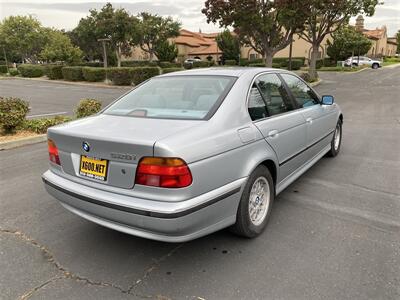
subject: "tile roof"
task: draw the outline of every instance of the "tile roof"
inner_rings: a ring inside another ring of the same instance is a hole
[[[175,44],[179,44],[188,46],[192,48],[189,52],[190,55],[222,54],[222,52],[217,45],[216,38],[219,33],[200,33],[192,32],[188,30],[182,29],[179,36],[174,39]]]

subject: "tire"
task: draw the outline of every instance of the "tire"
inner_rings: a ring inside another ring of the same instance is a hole
[[[375,63],[373,64],[372,65],[372,69],[378,69],[379,68],[379,64]]]
[[[270,216],[271,210],[275,195],[275,189],[272,176],[267,167],[260,165],[253,172],[250,176],[244,188],[238,208],[236,223],[230,228],[234,233],[243,237],[249,238],[253,238],[261,234],[265,228],[268,222]],[[259,195],[254,195],[251,199],[252,189],[254,193],[258,189],[265,197],[259,197]],[[261,210],[257,213],[256,205]],[[251,211],[254,214],[252,219],[250,215]],[[250,208],[250,201],[254,204]]]
[[[333,157],[337,156],[340,151],[342,140],[342,122],[340,119],[337,123],[333,137],[331,143],[331,148],[329,152],[328,151],[328,156]],[[336,139],[338,138],[339,140]]]
[[[352,63],[353,68],[354,67],[358,67],[358,64],[356,63]]]

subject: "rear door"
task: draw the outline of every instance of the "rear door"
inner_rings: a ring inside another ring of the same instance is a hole
[[[304,163],[304,158],[300,153],[306,146],[306,125],[305,120],[301,112],[297,110],[293,102],[290,98],[281,80],[277,74],[269,73],[265,73],[257,77],[252,85],[249,97],[248,106],[249,113],[256,126],[261,132],[268,143],[274,150],[278,158],[280,168],[278,182],[284,179]]]
[[[281,75],[286,83],[298,109],[302,114],[306,122],[307,132],[307,159],[310,159],[320,152],[331,141],[331,137],[337,121],[335,107],[332,105],[322,105],[318,96],[305,82],[295,75],[282,73]]]

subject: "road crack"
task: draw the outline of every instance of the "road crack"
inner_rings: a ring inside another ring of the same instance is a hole
[[[40,250],[48,262],[52,264],[61,274],[53,277],[44,282],[41,283],[23,294],[19,299],[24,300],[28,299],[38,291],[50,284],[62,279],[68,279],[80,282],[83,282],[88,285],[112,288],[117,290],[122,293],[145,299],[155,298],[156,299],[160,299],[160,295],[146,295],[135,293],[132,290],[143,281],[164,261],[175,253],[179,249],[184,245],[180,244],[163,256],[155,261],[145,272],[143,276],[135,281],[132,285],[125,289],[123,287],[113,283],[93,280],[68,271],[68,269],[58,262],[52,252],[46,247],[24,233],[18,230],[5,229],[0,227],[0,234],[9,234]],[[164,299],[169,299],[165,297]]]
[[[184,245],[183,243],[182,243],[173,248],[173,249],[163,256],[155,261],[145,272],[142,277],[136,280],[128,289],[128,293],[131,294],[134,289],[149,276],[152,272],[158,268],[160,264],[168,258],[170,257]]]

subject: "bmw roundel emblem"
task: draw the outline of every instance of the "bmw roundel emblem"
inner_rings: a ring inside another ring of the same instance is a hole
[[[82,145],[82,147],[85,152],[89,152],[90,151],[90,147],[89,143],[85,142],[83,142]]]

